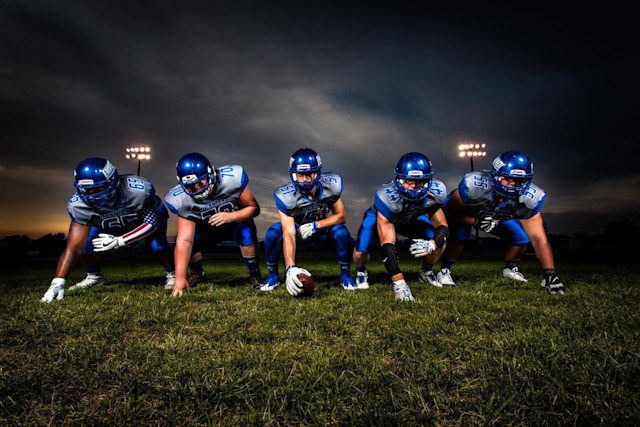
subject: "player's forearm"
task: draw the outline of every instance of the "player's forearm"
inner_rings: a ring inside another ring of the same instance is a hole
[[[295,264],[296,242],[295,234],[292,235],[288,233],[287,234],[283,233],[283,255],[285,262],[285,266],[288,267]]]
[[[236,211],[232,213],[233,222],[241,222],[249,220],[257,216],[260,211],[259,207],[255,206],[247,206]]]
[[[174,256],[175,270],[176,277],[186,277],[187,268],[190,257],[192,246],[192,242],[182,241],[177,240],[176,244]]]
[[[154,233],[158,228],[152,224],[144,223],[139,226],[133,230],[123,235],[122,236],[125,244],[129,244],[136,241],[143,239],[149,236]]]
[[[334,214],[325,219],[317,221],[316,222],[317,227],[320,228],[327,228],[332,227],[339,224],[344,224],[346,221],[346,215],[344,214]]]
[[[81,254],[81,248],[67,248],[60,257],[55,273],[55,277],[66,279],[74,266],[77,262]]]

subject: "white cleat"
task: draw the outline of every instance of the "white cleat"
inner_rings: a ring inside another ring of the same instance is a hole
[[[367,289],[369,288],[368,279],[368,274],[365,270],[365,272],[357,272],[356,279],[356,285],[357,289]]]
[[[510,279],[527,283],[529,281],[518,271],[518,267],[514,267],[513,269],[505,268],[503,271],[503,276]]]
[[[452,287],[457,287],[456,283],[452,280],[451,273],[449,269],[441,269],[438,273],[436,277],[438,282],[443,286]]]
[[[167,272],[166,275],[165,283],[164,288],[166,290],[172,290],[175,282],[175,272]]]
[[[90,287],[99,286],[104,284],[104,278],[102,274],[96,273],[88,273],[86,277],[81,282],[77,283],[69,288],[69,291],[79,289],[85,289]]]
[[[443,286],[438,280],[436,276],[432,270],[427,271],[425,270],[420,270],[418,280],[422,283],[427,283],[437,287],[441,287]]]
[[[409,287],[404,280],[400,280],[393,283],[394,293],[396,299],[402,301],[415,301],[415,298],[413,296]]]

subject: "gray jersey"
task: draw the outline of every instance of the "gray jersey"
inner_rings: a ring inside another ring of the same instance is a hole
[[[155,194],[155,188],[149,180],[135,175],[119,175],[119,183],[121,190],[120,199],[113,209],[96,208],[89,206],[82,201],[77,193],[71,198],[67,206],[67,210],[72,220],[80,224],[92,226],[107,230],[112,229],[131,230],[145,222],[158,226],[155,217],[155,208],[163,203]]]
[[[476,218],[480,217],[489,216],[502,221],[506,221],[512,219],[528,219],[540,212],[546,196],[545,191],[532,183],[524,195],[511,199],[507,199],[501,204],[496,206],[493,196],[493,189],[491,183],[491,175],[489,171],[482,171],[465,174],[458,187],[458,191],[462,200],[466,204],[465,213]]]
[[[274,195],[277,209],[289,216],[293,217],[295,222],[299,225],[324,219],[329,216],[330,209],[337,201],[340,197],[343,189],[343,183],[341,177],[336,173],[331,172],[321,173],[320,183],[321,187],[320,195],[315,200],[310,200],[297,190],[293,184],[284,185],[275,190]]]
[[[164,200],[167,206],[174,214],[197,223],[206,223],[210,217],[219,212],[231,212],[239,210],[238,199],[248,184],[249,179],[242,166],[238,165],[228,165],[216,169],[216,185],[214,191],[204,201],[197,201],[187,194],[185,192],[181,185],[176,186],[166,193]]]
[[[384,184],[376,190],[375,202],[373,207],[375,211],[379,212],[393,224],[406,224],[415,221],[419,216],[424,215],[430,216],[443,206],[445,202],[447,193],[445,184],[441,181],[437,179],[432,179],[431,187],[426,198],[422,199],[418,203],[414,203],[401,197],[397,190],[393,181]]]

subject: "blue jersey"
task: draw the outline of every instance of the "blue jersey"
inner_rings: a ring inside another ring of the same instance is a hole
[[[119,182],[120,192],[119,200],[114,207],[109,209],[92,207],[84,203],[76,192],[67,205],[67,209],[72,221],[85,225],[94,226],[104,230],[117,229],[125,232],[133,229],[144,223],[158,226],[156,211],[157,207],[162,205],[162,201],[155,194],[155,188],[149,180],[135,175],[119,175]]]
[[[330,209],[337,201],[340,197],[343,189],[343,183],[339,174],[331,172],[321,173],[320,184],[320,194],[316,199],[310,200],[297,190],[293,184],[284,185],[275,190],[274,195],[276,206],[278,210],[289,216],[293,217],[296,224],[300,225],[328,218]]]
[[[390,222],[394,224],[405,224],[413,222],[419,217],[423,215],[430,216],[443,206],[445,202],[447,193],[445,184],[441,181],[433,178],[430,190],[426,197],[416,203],[402,198],[395,187],[393,180],[380,186],[376,192],[375,201],[373,208],[375,211],[380,212]]]
[[[486,216],[490,216],[501,221],[506,221],[512,219],[528,219],[540,212],[546,196],[545,191],[532,183],[525,194],[516,198],[506,199],[503,203],[496,205],[494,198],[494,194],[491,183],[491,176],[489,171],[482,171],[465,174],[458,187],[458,191],[462,200],[466,204],[465,213],[476,218]]]
[[[164,200],[168,208],[175,214],[186,219],[193,221],[200,225],[207,224],[209,218],[219,212],[231,212],[239,210],[238,199],[248,184],[249,179],[242,166],[238,165],[228,165],[216,169],[216,181],[214,191],[205,199],[201,201],[197,201],[187,194],[185,192],[181,185],[177,185],[166,193]]]

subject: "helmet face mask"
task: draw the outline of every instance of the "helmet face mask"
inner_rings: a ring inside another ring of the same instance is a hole
[[[84,203],[91,207],[104,208],[114,201],[120,190],[117,171],[114,165],[108,160],[101,158],[90,158],[84,160],[79,163],[74,171],[74,185],[77,190],[77,194]]]
[[[419,201],[425,198],[430,190],[433,175],[431,162],[426,156],[420,153],[412,152],[402,156],[396,165],[394,185],[401,197],[410,201]],[[406,188],[413,186],[413,188]]]
[[[504,197],[509,198],[519,197],[525,194],[529,188],[533,175],[533,163],[529,157],[523,153],[515,151],[509,151],[502,154],[495,158],[492,164],[492,168],[491,173],[493,190],[498,194]]]
[[[216,176],[215,170],[207,158],[201,154],[197,153],[190,153],[185,155],[177,162],[176,169],[178,182],[186,193],[194,199],[198,201],[204,200],[212,193],[215,188]]]
[[[527,192],[533,178],[533,163],[527,155],[518,151],[507,151],[494,159],[491,165],[491,179],[493,186],[493,190],[500,195],[507,198],[513,198],[522,196]]]
[[[294,152],[289,161],[289,168],[290,178],[292,183],[298,191],[304,194],[309,194],[315,191],[320,180],[321,176],[321,168],[322,164],[320,156],[314,150],[306,148],[302,148]]]

